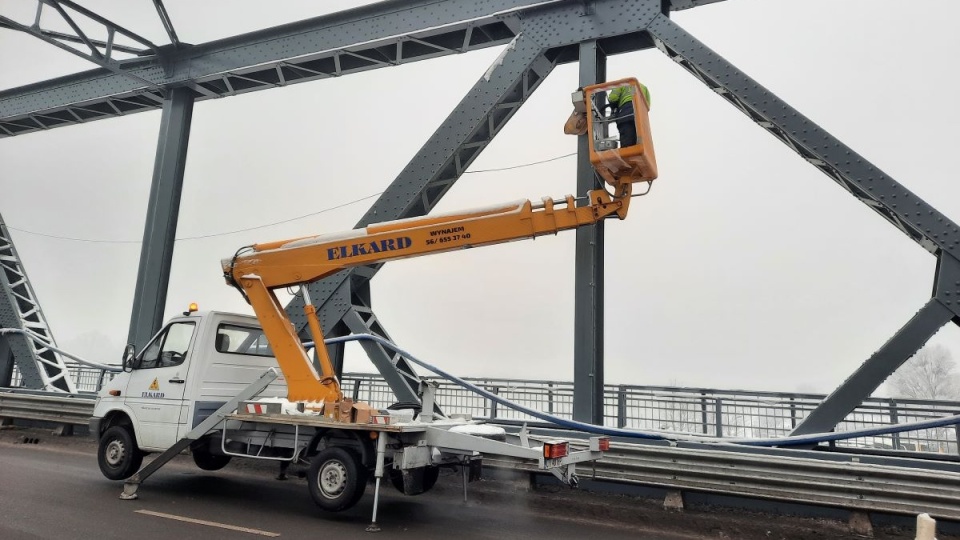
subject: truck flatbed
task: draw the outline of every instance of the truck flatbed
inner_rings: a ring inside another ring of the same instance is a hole
[[[287,425],[293,425],[346,430],[404,433],[422,432],[426,430],[426,425],[419,423],[377,424],[363,423],[350,423],[334,421],[322,416],[286,414],[258,414],[236,413],[225,417],[229,420],[266,424]]]

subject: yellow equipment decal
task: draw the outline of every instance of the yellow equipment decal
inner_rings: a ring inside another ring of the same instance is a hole
[[[148,390],[155,391],[159,390],[159,386],[157,377],[154,380],[149,387]]]

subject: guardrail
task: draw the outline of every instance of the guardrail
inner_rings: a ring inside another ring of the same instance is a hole
[[[739,453],[717,450],[700,450],[640,444],[613,443],[610,452],[592,465],[583,464],[577,469],[581,480],[590,479],[598,481],[658,487],[673,490],[711,493],[872,512],[913,515],[925,513],[941,519],[960,520],[960,473],[852,462],[833,462],[816,459]],[[484,464],[534,472],[535,467],[511,461],[484,458]]]
[[[71,425],[87,425],[92,414],[94,405],[93,397],[80,394],[62,394],[44,395],[40,392],[35,393],[11,392],[0,392],[0,418],[10,418],[32,420]]]

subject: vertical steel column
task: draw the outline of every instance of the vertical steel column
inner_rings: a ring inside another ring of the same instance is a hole
[[[128,341],[140,349],[162,325],[177,225],[194,99],[194,92],[187,88],[177,88],[168,91],[163,104],[160,132],[142,245],[139,269],[129,332]]]
[[[4,336],[0,336],[0,388],[10,387],[12,380],[14,362],[14,358],[12,350],[8,342],[8,338]]]
[[[573,416],[575,420],[603,425],[603,354],[604,334],[603,329],[604,305],[604,230],[602,222],[576,230],[574,342],[574,391]],[[606,81],[606,55],[595,40],[581,43],[579,47],[579,85],[586,86]],[[578,136],[577,195],[581,196],[597,186],[597,179],[589,158],[589,143],[587,135]],[[588,203],[582,200],[581,205]]]

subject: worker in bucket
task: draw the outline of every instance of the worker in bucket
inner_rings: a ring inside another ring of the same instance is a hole
[[[624,85],[613,89],[607,96],[608,102],[612,109],[610,117],[615,119],[620,139],[620,148],[637,145],[637,137],[634,113],[633,92],[630,86]],[[649,91],[645,85],[639,84],[648,108],[650,103]]]

